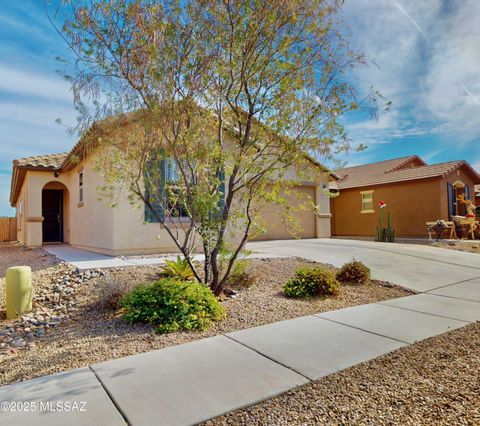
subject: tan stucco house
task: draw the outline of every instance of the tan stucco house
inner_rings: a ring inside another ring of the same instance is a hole
[[[10,204],[16,208],[18,240],[27,247],[35,247],[51,243],[67,243],[74,247],[96,252],[112,255],[153,253],[177,251],[173,242],[167,234],[159,225],[146,219],[145,208],[133,208],[126,194],[118,200],[115,207],[111,207],[99,198],[97,191],[104,183],[96,170],[96,151],[84,149],[81,139],[70,152],[57,154],[28,157],[14,160],[11,187]],[[331,217],[328,190],[329,181],[336,178],[335,174],[327,170],[311,158],[308,163],[312,170],[312,179],[306,182],[298,179],[297,192],[314,201],[316,208],[299,211],[298,217],[302,230],[295,237],[306,238],[329,237],[331,228],[330,221]],[[263,234],[256,236],[257,239],[282,239],[295,238],[280,217],[279,206],[271,204],[262,209],[262,215],[267,228]],[[303,202],[292,196],[287,199],[291,205]],[[295,171],[291,170],[291,178],[295,179]]]

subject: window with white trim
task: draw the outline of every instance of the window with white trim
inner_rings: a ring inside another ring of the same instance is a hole
[[[362,191],[361,194],[361,213],[373,213],[374,211],[373,196],[373,191]]]

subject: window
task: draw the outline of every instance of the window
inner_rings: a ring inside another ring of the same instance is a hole
[[[83,203],[84,199],[84,182],[83,171],[80,171],[78,175],[79,193],[79,203]]]
[[[166,218],[177,218],[188,217],[188,212],[184,204],[181,199],[182,193],[179,183],[181,178],[178,166],[174,159],[168,158],[161,158],[161,152],[159,157],[152,156],[145,170],[145,195],[146,199],[153,209],[145,206],[145,222],[156,223],[159,221],[157,217],[162,221]]]
[[[165,207],[169,217],[176,218],[188,217],[188,211],[182,199],[181,200],[182,195],[179,184],[178,184],[181,179],[181,173],[175,160],[168,158],[164,160],[165,162]]]
[[[180,219],[189,217],[188,209],[183,198],[184,194],[181,172],[176,161],[171,158],[162,158],[162,153],[158,157],[152,156],[145,168],[144,180],[145,184],[145,194],[146,204],[149,203],[152,208],[145,204],[144,217],[145,222],[150,223],[155,223],[168,219]],[[224,197],[224,173],[221,171],[219,177],[222,183],[220,190],[221,192],[221,197],[219,201],[219,209],[223,209]]]
[[[361,204],[362,202],[361,209],[361,213],[374,213],[373,198],[373,191],[364,191],[362,192],[361,193]]]

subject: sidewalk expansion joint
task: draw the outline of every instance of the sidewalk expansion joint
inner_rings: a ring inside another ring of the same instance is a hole
[[[253,348],[237,340],[230,336],[224,335],[223,336],[248,349],[273,362],[301,376],[307,380],[309,382],[313,381],[313,379],[305,375],[291,367],[284,364]]]
[[[430,289],[423,293],[428,293],[432,291],[448,287],[455,285],[464,283],[480,279],[480,276],[476,277],[475,277],[467,279],[457,282],[449,284],[444,285]]]
[[[457,321],[466,323],[464,324],[466,325],[470,324],[475,321],[473,321],[463,320],[443,315],[435,314],[418,310],[419,309],[414,309],[403,307],[392,305],[389,304],[384,301],[381,302],[376,302],[379,304],[390,307],[400,309],[407,311],[419,313],[436,317],[441,318],[443,318]],[[432,294],[432,296],[438,296],[433,294]]]
[[[388,336],[368,330],[355,326],[338,321],[333,320],[329,318],[321,317],[321,313],[319,314],[313,314],[312,316],[316,317],[317,319],[324,320],[341,325],[355,329],[371,334],[375,335],[402,343],[406,345],[410,345],[413,343],[405,341],[389,336]]]
[[[425,294],[430,295],[447,298],[456,300],[465,301],[476,303],[479,303],[480,305],[480,300],[474,300],[468,299],[464,297],[459,297],[441,294],[439,294],[427,292],[428,293],[422,293]]]
[[[111,401],[128,426],[131,426],[131,423],[125,413],[115,400],[113,396],[110,392],[97,373],[92,366],[89,365],[88,367],[91,372],[92,372]]]

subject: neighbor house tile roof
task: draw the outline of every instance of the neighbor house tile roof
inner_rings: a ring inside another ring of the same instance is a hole
[[[33,169],[59,169],[64,161],[68,154],[69,153],[59,153],[57,154],[42,155],[22,158],[15,160],[14,163],[17,167]]]
[[[426,165],[418,156],[409,156],[380,162],[340,169],[335,172],[341,177],[337,184],[339,189],[343,189],[369,186],[399,182],[440,177],[444,177],[462,167],[466,167],[476,178],[480,183],[480,177],[476,171],[465,161],[461,160],[430,165]]]

